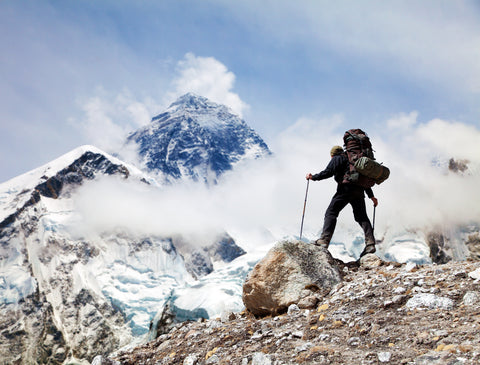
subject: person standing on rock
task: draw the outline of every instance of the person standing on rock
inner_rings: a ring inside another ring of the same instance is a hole
[[[328,165],[322,172],[313,175],[309,172],[306,176],[306,179],[316,181],[327,179],[333,176],[336,182],[338,183],[336,192],[331,201],[325,213],[324,224],[321,236],[318,240],[314,241],[315,245],[320,246],[327,249],[334,233],[338,216],[341,210],[349,203],[352,207],[355,221],[359,223],[363,230],[365,235],[365,247],[360,257],[376,251],[375,244],[375,240],[371,223],[366,212],[365,197],[364,192],[372,200],[375,207],[378,205],[378,201],[375,197],[371,188],[365,188],[350,182],[344,183],[344,176],[349,166],[349,161],[342,147],[340,146],[335,146],[330,150],[331,159]]]

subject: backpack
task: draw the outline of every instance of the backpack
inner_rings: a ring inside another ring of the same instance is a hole
[[[346,131],[343,138],[345,152],[349,162],[348,166],[349,166],[344,176],[342,183],[353,183],[361,186],[365,188],[371,188],[374,184],[379,184],[386,180],[389,176],[390,171],[387,167],[375,161],[372,145],[368,136],[365,132],[360,129],[351,129]]]

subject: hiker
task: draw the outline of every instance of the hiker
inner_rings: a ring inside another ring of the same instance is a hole
[[[334,176],[335,181],[338,183],[337,190],[330,203],[326,211],[325,216],[323,230],[320,239],[316,240],[314,244],[328,249],[329,244],[334,233],[338,215],[343,208],[348,204],[352,206],[355,221],[359,223],[363,230],[365,235],[365,247],[360,257],[376,251],[375,244],[375,240],[371,223],[367,215],[364,197],[364,192],[372,200],[375,207],[378,205],[378,201],[375,197],[371,188],[365,188],[354,183],[345,181],[344,176],[349,167],[349,162],[345,152],[341,146],[335,146],[330,150],[331,159],[325,170],[317,174],[308,173],[305,179],[316,181],[323,180]]]

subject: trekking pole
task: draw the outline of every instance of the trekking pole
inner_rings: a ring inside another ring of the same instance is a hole
[[[372,231],[374,231],[375,225],[375,220],[376,206],[374,206],[373,214],[373,218]]]
[[[309,184],[310,179],[307,179],[307,184],[305,197],[303,210],[301,223],[300,236],[300,241],[302,237],[302,235],[303,227],[305,211],[306,207],[307,199]]]

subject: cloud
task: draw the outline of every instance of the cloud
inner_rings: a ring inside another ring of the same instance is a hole
[[[292,129],[297,132],[285,133],[277,144],[278,148],[274,157],[241,165],[236,170],[226,173],[221,179],[218,185],[207,188],[203,184],[183,183],[155,188],[134,184],[130,181],[108,177],[81,187],[75,200],[85,224],[84,229],[88,231],[87,227],[96,232],[106,231],[122,227],[133,231],[166,236],[179,233],[202,238],[225,229],[236,237],[243,248],[253,248],[260,244],[267,244],[280,237],[298,234],[303,205],[306,182],[305,176],[307,172],[322,169],[329,162],[330,143],[340,144],[339,136],[332,132],[330,138],[319,138],[325,130],[331,130],[333,123],[342,123],[341,117],[319,121],[302,118]],[[323,188],[311,192],[312,205],[309,205],[308,218],[311,224],[306,230],[315,234],[321,225],[324,209],[335,189],[335,183],[329,181]]]
[[[357,68],[373,74],[381,74],[389,78],[401,75],[410,82],[414,79],[425,87],[437,86],[456,90],[466,94],[480,91],[480,41],[478,4],[472,1],[446,2],[439,3],[434,0],[418,2],[413,1],[387,2],[377,0],[365,2],[347,1],[333,2],[303,1],[301,5],[288,1],[273,1],[263,4],[263,11],[258,11],[258,2],[251,0],[233,4],[223,4],[239,22],[248,22],[250,27],[254,25],[257,33],[268,34],[285,44],[292,43],[305,45],[313,58],[320,64],[328,53],[333,52],[342,59],[346,59]],[[212,0],[219,3],[225,2]]]
[[[129,90],[125,89],[117,94],[108,93],[102,88],[98,88],[95,96],[89,98],[80,103],[84,114],[77,120],[71,119],[70,123],[76,125],[79,130],[83,133],[88,143],[96,146],[106,151],[118,153],[122,148],[128,134],[140,127],[149,123],[153,115],[160,107],[150,97],[142,101],[137,100]]]
[[[126,135],[127,131],[122,127],[114,122],[110,116],[111,112],[109,105],[107,105],[100,99],[97,97],[89,100],[86,103],[83,107],[85,114],[85,118],[82,124],[83,131],[92,144],[108,151],[110,151],[117,146],[120,146]]]
[[[329,151],[332,144],[342,144],[343,132],[347,129],[341,115],[317,120],[301,118],[277,139],[273,157],[243,165],[224,175],[217,186],[208,188],[201,184],[188,183],[156,188],[132,184],[127,180],[117,180],[111,177],[87,184],[80,188],[77,204],[86,225],[97,231],[122,227],[137,232],[168,235],[180,232],[193,237],[202,237],[224,229],[233,234],[243,248],[250,249],[299,233],[306,188],[306,172],[316,173],[324,169],[330,160]],[[480,221],[480,192],[480,157],[474,148],[457,149],[449,137],[467,144],[480,138],[480,130],[460,123],[441,120],[433,120],[424,124],[408,122],[408,132],[402,122],[409,114],[413,119],[415,113],[398,115],[398,123],[392,117],[389,130],[369,130],[378,161],[386,164],[391,170],[391,178],[373,189],[380,203],[376,215],[376,234],[379,239],[387,232],[442,227]],[[330,180],[310,182],[304,224],[304,237],[311,239],[317,238],[322,228],[324,212],[336,189],[336,182]],[[354,221],[351,210],[348,206],[340,215],[337,234],[361,234],[361,229]],[[454,173],[447,168],[450,157],[469,159],[469,170],[463,174]],[[373,206],[367,200],[367,212],[372,217]]]
[[[228,106],[237,114],[241,116],[243,112],[248,107],[232,89],[234,85],[235,75],[228,70],[226,66],[212,57],[198,57],[191,53],[186,53],[185,58],[177,62],[175,77],[171,81],[173,90],[164,93],[164,102],[155,102],[152,97],[148,97],[141,101],[129,90],[125,88],[119,93],[108,92],[102,87],[97,87],[96,95],[85,100],[81,104],[84,115],[79,121],[71,120],[71,124],[78,124],[79,130],[84,134],[88,144],[92,144],[107,151],[118,152],[123,145],[128,134],[133,131],[149,123],[152,117],[166,108],[169,102],[188,92],[194,92],[211,100]]]
[[[232,109],[237,115],[242,116],[248,105],[241,100],[238,94],[232,91],[235,81],[235,75],[222,63],[212,57],[204,57],[196,56],[192,53],[187,53],[184,58],[177,63],[177,76],[172,82],[174,90],[169,93],[169,98],[174,99],[188,92],[192,92],[208,98],[215,102],[226,105]]]
[[[388,120],[387,120],[386,124],[389,129],[397,130],[408,131],[417,123],[418,112],[414,111],[407,114],[401,114]]]
[[[384,225],[415,228],[445,226],[452,226],[456,224],[467,224],[471,222],[480,222],[479,191],[475,186],[480,186],[480,156],[476,142],[480,136],[480,131],[474,127],[458,122],[435,119],[423,124],[410,123],[407,130],[404,125],[405,115],[399,115],[396,122],[392,120],[386,133],[375,135],[377,154],[391,169],[391,178],[377,188],[386,204],[382,208],[384,215]],[[449,162],[452,158],[458,161],[468,161],[468,170],[464,173],[456,173],[449,170]]]
[[[181,232],[187,234],[193,232],[200,233],[218,229],[216,221],[200,214],[200,207],[209,212],[214,211],[212,204],[207,198],[205,188],[199,185],[193,189],[182,185],[165,187],[160,189],[130,180],[126,180],[115,177],[108,176],[79,188],[79,198],[75,200],[77,207],[88,224],[98,232],[120,229],[128,229],[132,231],[145,234],[172,235]]]
[[[480,131],[472,125],[467,125],[460,122],[450,122],[439,119],[435,119],[418,127],[416,131],[416,136],[420,142],[426,144],[444,158],[448,158],[465,159],[469,160],[473,163],[480,163],[480,151],[479,147]]]

